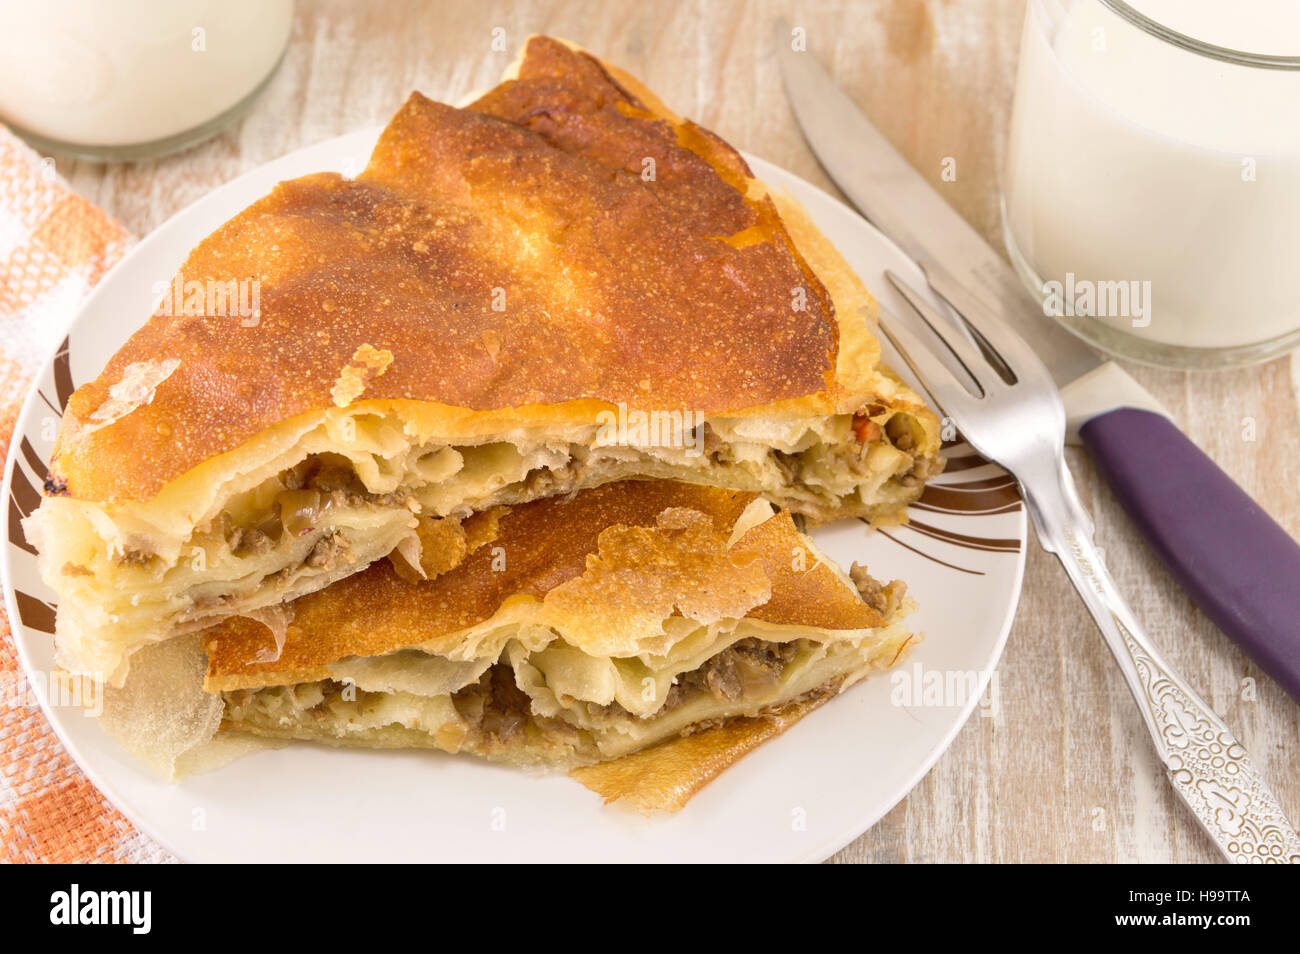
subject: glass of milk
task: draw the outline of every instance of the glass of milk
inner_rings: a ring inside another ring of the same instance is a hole
[[[1300,345],[1300,0],[1028,0],[1003,190],[1003,235],[1017,269],[1051,316],[1100,349],[1147,363],[1186,368],[1223,368],[1266,360]]]
[[[243,113],[269,81],[287,46],[292,20],[292,0],[0,0],[0,119],[42,151],[96,159],[131,160],[155,156],[185,148],[212,135]]]

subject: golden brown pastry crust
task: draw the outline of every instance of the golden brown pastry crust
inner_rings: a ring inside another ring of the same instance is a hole
[[[544,37],[530,40],[518,75],[464,110],[413,95],[385,131],[366,171],[354,181],[324,173],[286,182],[200,243],[180,270],[185,281],[258,279],[261,309],[256,326],[220,316],[153,317],[70,402],[52,465],[53,486],[75,497],[100,501],[149,499],[172,480],[285,420],[332,407],[359,353],[381,356],[344,394],[378,408],[423,401],[452,433],[464,411],[509,410],[520,426],[569,418],[562,405],[581,400],[742,416],[773,407],[806,414],[833,413],[873,378],[869,336],[861,310],[871,304],[858,283],[845,313],[802,256],[773,204],[735,149],[620,84],[597,60]],[[118,384],[145,368],[152,397],[107,424],[95,419]],[[655,159],[655,181],[641,178],[645,157]],[[838,361],[842,343],[854,361]]]
[[[781,734],[836,694],[834,686],[824,691],[813,693],[757,717],[738,717],[701,731],[669,740],[619,758],[572,769],[568,775],[604,798],[605,803],[623,801],[644,814],[660,811],[677,812],[701,789],[750,751]]]

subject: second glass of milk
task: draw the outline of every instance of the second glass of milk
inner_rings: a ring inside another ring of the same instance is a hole
[[[134,160],[162,155],[188,147],[212,135],[243,114],[270,80],[287,46],[292,26],[292,0],[0,0],[0,119],[40,151],[103,160]]]
[[[1300,345],[1300,0],[1028,0],[1003,194],[1004,233],[1012,260],[1047,312],[1085,340],[1105,350],[1145,362],[1187,368],[1229,367],[1265,360]]]

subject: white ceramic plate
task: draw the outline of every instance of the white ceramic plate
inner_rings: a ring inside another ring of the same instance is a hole
[[[910,526],[879,533],[854,520],[816,531],[816,543],[844,565],[861,560],[883,579],[903,578],[921,606],[912,623],[926,637],[900,669],[855,687],[734,766],[675,815],[646,818],[618,807],[604,807],[596,796],[564,776],[534,776],[474,759],[423,752],[363,752],[300,745],[249,755],[215,772],[172,786],[159,781],[127,756],[78,708],[51,706],[39,677],[33,686],[59,737],[93,782],[136,824],[184,860],[214,862],[281,861],[788,861],[823,859],[864,831],[907,794],[941,755],[978,703],[1004,645],[1022,586],[1026,517],[1012,479],[959,444],[948,447],[949,468],[913,509]],[[102,281],[77,315],[61,353],[44,368],[20,416],[4,476],[3,589],[22,662],[30,673],[48,673],[52,665],[52,594],[42,585],[15,519],[31,510],[44,477],[61,395],[92,377],[153,309],[152,285],[176,273],[190,248],[282,179],[326,169],[354,174],[363,168],[378,133],[368,130],[303,149],[250,172],[191,205],[147,237]],[[808,183],[761,160],[751,159],[756,175],[796,196],[890,310],[906,308],[881,275],[887,267],[922,282],[912,262],[856,214]],[[936,694],[936,679],[952,688]]]

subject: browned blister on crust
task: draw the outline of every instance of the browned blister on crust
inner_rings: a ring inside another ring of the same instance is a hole
[[[624,653],[639,646],[643,633],[656,631],[665,619],[675,614],[706,624],[728,617],[740,618],[772,597],[772,582],[752,554],[730,550],[725,528],[715,528],[711,516],[685,502],[662,510],[652,526],[613,525],[599,533],[596,552],[587,556],[582,574],[552,589],[543,599],[544,607],[563,619],[571,638],[580,640],[584,650],[596,654]]]

